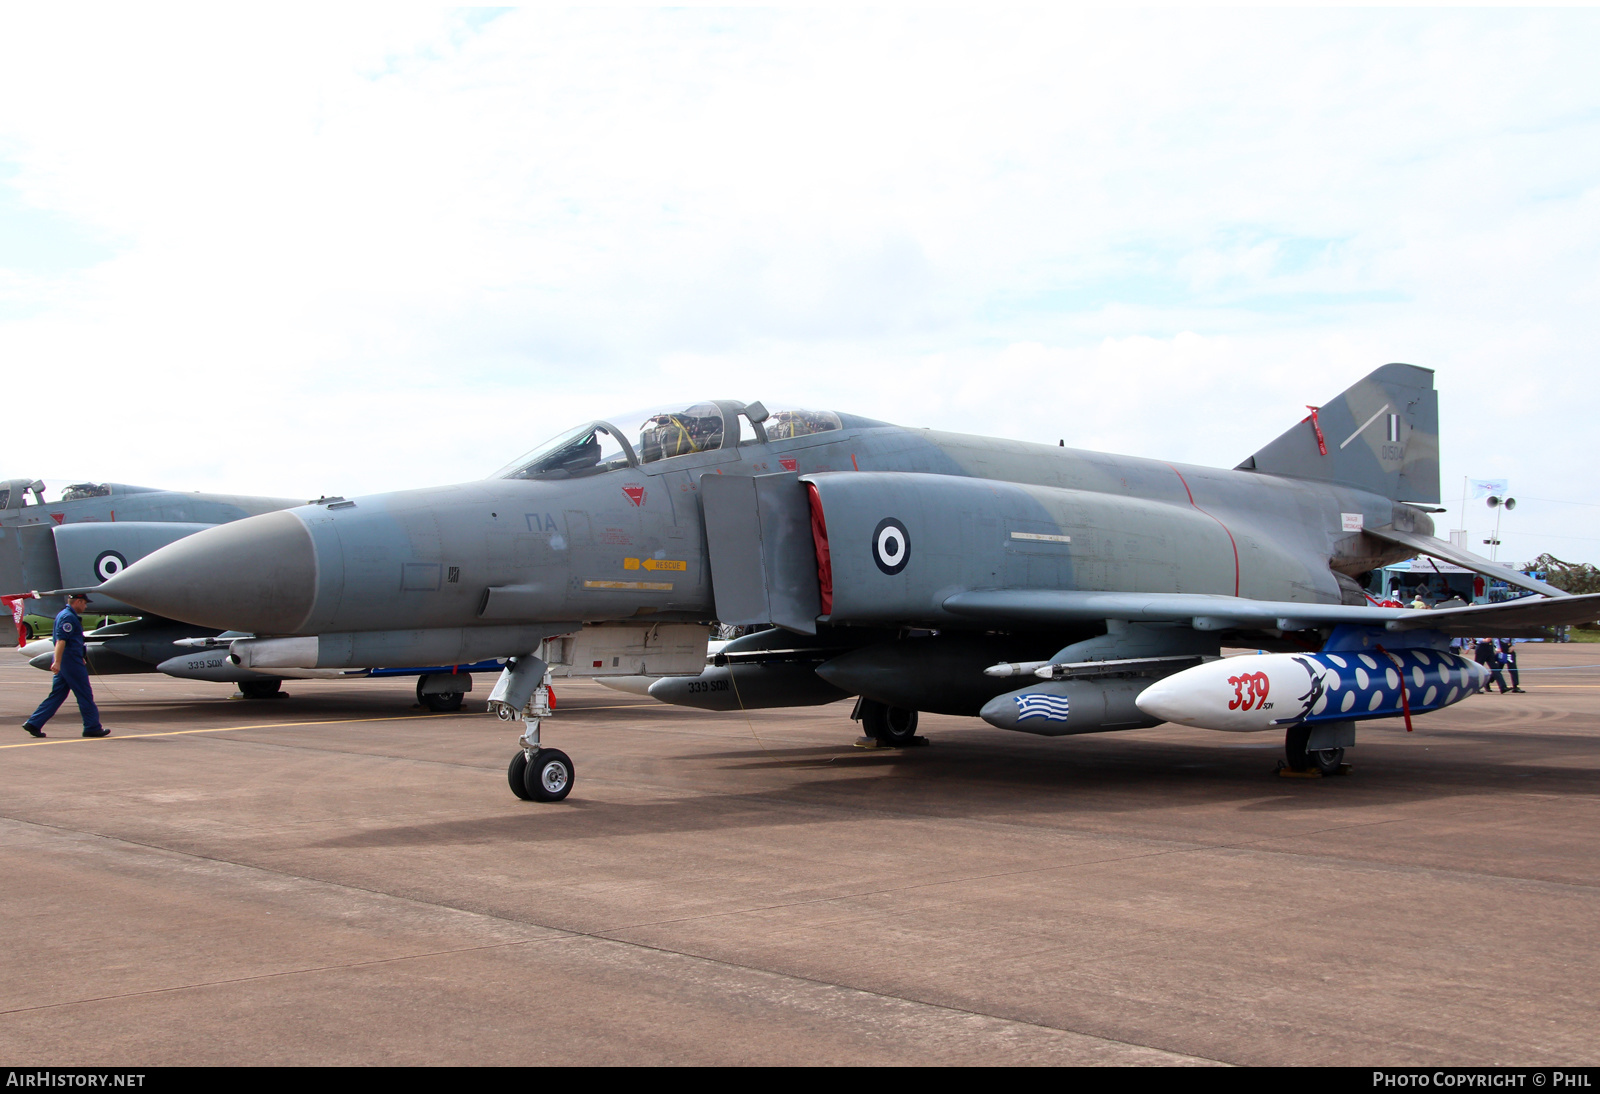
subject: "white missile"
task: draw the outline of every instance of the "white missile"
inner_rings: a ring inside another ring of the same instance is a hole
[[[1008,677],[1014,675],[1024,675],[1034,673],[1039,669],[1050,664],[1050,661],[1031,661],[1027,662],[1000,663],[984,669],[984,674],[993,677]]]
[[[1477,691],[1488,675],[1481,666],[1446,651],[1417,648],[1384,651],[1374,648],[1368,650],[1233,657],[1205,663],[1159,680],[1136,696],[1136,706],[1147,715],[1184,725],[1221,730],[1252,731],[1297,724],[1356,720],[1416,714],[1450,705]]]

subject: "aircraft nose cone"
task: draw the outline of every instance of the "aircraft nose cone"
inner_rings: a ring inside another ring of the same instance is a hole
[[[146,612],[203,626],[268,634],[294,633],[310,614],[317,586],[317,558],[307,525],[289,512],[274,512],[207,529],[163,547],[129,566],[99,586],[106,594]]]

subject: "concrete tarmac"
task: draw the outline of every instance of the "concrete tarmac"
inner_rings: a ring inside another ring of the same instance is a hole
[[[673,708],[583,682],[558,684],[559,708],[544,737],[576,760],[575,792],[558,806],[519,802],[505,784],[517,731],[481,713],[433,716],[414,709],[411,681],[288,682],[286,700],[232,700],[227,687],[145,675],[96,678],[110,740],[82,740],[70,700],[40,743],[16,728],[47,689],[49,677],[12,658],[0,662],[0,878],[6,941],[0,959],[0,1059],[19,1065],[306,1064],[1127,1064],[1594,1065],[1600,1054],[1600,646],[1524,646],[1522,694],[1480,696],[1415,722],[1363,723],[1349,778],[1276,779],[1282,738],[1170,728],[1052,740],[992,729],[973,719],[923,716],[930,748],[858,751],[848,705],[721,716]]]

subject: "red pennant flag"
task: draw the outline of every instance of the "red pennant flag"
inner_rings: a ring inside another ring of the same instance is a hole
[[[1302,422],[1310,422],[1313,427],[1320,454],[1324,456],[1328,455],[1328,451],[1318,419],[1319,407],[1307,405],[1307,409],[1311,412]]]
[[[26,644],[28,637],[27,627],[24,621],[25,610],[23,603],[29,599],[38,598],[38,593],[29,593],[0,596],[0,602],[4,603],[11,611],[18,636],[18,649]]]

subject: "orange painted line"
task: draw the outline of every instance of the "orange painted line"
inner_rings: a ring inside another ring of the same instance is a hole
[[[484,711],[462,714],[425,714],[303,722],[277,723],[219,727],[146,733],[117,733],[105,738],[84,738],[78,735],[29,740],[19,743],[0,745],[0,749],[9,749],[94,741],[113,741],[250,730],[356,724],[406,720],[461,718],[488,718]],[[629,709],[652,704],[647,700],[635,703],[621,703],[563,708],[569,714],[593,710]]]
[[[79,736],[37,739],[14,744],[0,745],[0,749],[7,749],[79,742],[127,740],[180,735],[226,732],[242,730],[284,728],[407,720],[435,717],[461,717],[470,715],[414,715],[307,722],[299,722],[217,727],[186,730],[131,734],[124,734],[113,732],[112,736],[104,738],[86,738]]]

